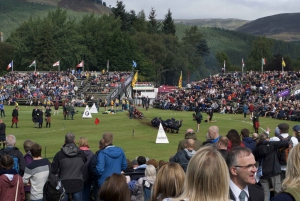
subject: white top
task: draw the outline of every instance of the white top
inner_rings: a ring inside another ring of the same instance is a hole
[[[240,201],[239,196],[242,190],[244,190],[246,192],[247,196],[245,196],[245,201],[248,201],[249,195],[248,186],[247,186],[243,189],[241,189],[233,183],[231,179],[230,180],[230,188],[233,193],[234,197],[235,197],[235,201]]]

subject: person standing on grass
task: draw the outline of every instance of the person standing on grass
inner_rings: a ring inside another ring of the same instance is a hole
[[[5,117],[4,105],[2,101],[0,103],[0,109],[1,119],[4,115],[5,118],[6,116]]]
[[[14,110],[13,108],[12,115],[12,123],[11,128],[13,128],[14,123],[16,126],[16,128],[18,128],[17,123],[18,125],[18,112],[19,108],[17,105]]]
[[[0,119],[0,147],[2,143],[3,145],[3,150],[5,147],[6,133],[6,124],[2,121],[4,120]]]
[[[244,120],[246,120],[246,116],[249,108],[248,107],[245,101],[243,108]]]
[[[51,125],[51,111],[52,111],[49,105],[48,107],[47,105],[45,113],[46,121],[46,129],[49,125],[49,129]]]

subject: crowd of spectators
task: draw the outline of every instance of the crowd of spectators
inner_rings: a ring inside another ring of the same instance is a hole
[[[285,139],[289,134],[289,125],[281,122],[275,130],[273,138],[268,128],[266,133],[251,136],[249,129],[243,129],[239,132],[233,129],[229,130],[226,136],[221,136],[217,126],[209,126],[205,142],[200,143],[192,129],[188,129],[183,140],[179,142],[177,153],[169,158],[169,162],[161,160],[150,159],[141,155],[131,161],[125,155],[124,151],[119,147],[113,145],[113,133],[105,132],[99,142],[99,150],[94,154],[89,148],[88,138],[80,137],[78,141],[78,148],[75,142],[75,135],[70,132],[66,134],[63,146],[57,153],[50,165],[48,160],[41,157],[42,147],[29,139],[24,142],[24,157],[16,146],[16,138],[12,135],[6,136],[6,147],[0,151],[0,199],[17,197],[17,200],[42,200],[48,195],[43,192],[48,190],[42,188],[50,176],[56,173],[61,180],[65,193],[63,201],[71,200],[76,201],[103,200],[126,201],[140,201],[144,200],[157,201],[191,200],[202,201],[217,200],[228,201],[228,196],[232,201],[239,197],[247,196],[248,200],[269,201],[273,196],[272,201],[297,200],[297,191],[300,186],[299,179],[299,137],[300,129],[299,125],[293,127],[293,134],[290,139],[291,143]],[[281,159],[278,154],[283,149],[289,149],[289,156],[284,164],[280,163]],[[14,157],[18,158],[20,165],[15,165]],[[216,193],[215,186],[219,186],[221,190]],[[279,193],[283,191],[287,193]]]
[[[117,86],[122,82],[130,75],[130,72],[125,72],[99,73],[95,71],[86,71],[84,72],[79,70],[75,71],[74,69],[69,69],[66,71],[34,72],[10,72],[1,77],[0,78],[0,101],[12,106],[21,99],[26,100],[26,104],[31,105],[44,105],[48,104],[53,105],[57,101],[70,101],[78,106],[85,106],[87,102],[93,99],[93,93],[99,92],[104,93],[109,93],[111,89]],[[85,92],[78,90],[86,86],[88,88]],[[92,80],[86,83],[85,80]]]
[[[156,101],[159,108],[168,110],[169,109],[184,111],[194,111],[197,105],[200,105],[203,111],[210,105],[212,106],[215,112],[226,113],[243,113],[242,108],[244,104],[254,104],[255,110],[260,116],[277,118],[291,120],[300,120],[300,93],[296,94],[300,83],[299,79],[300,73],[291,71],[285,72],[280,71],[256,72],[250,71],[243,74],[240,72],[236,72],[216,75],[187,85],[184,89],[179,89],[167,94],[158,94]],[[279,93],[287,89],[291,90],[285,95]]]
[[[118,86],[123,82],[124,82],[127,77],[130,76],[131,72],[115,72],[109,73],[105,72],[107,73],[96,74],[98,73],[92,73],[92,78],[94,78],[90,81],[90,85],[88,90],[86,91],[89,92],[94,92],[109,93],[111,90],[112,89]]]

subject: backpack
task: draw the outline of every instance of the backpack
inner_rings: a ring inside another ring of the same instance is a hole
[[[5,150],[1,150],[0,157],[0,159],[2,155],[10,155],[12,158],[14,162],[13,165],[12,169],[16,170],[18,174],[20,174],[19,163],[19,158],[15,155],[13,151],[4,149]]]
[[[143,184],[142,185],[143,189],[143,193],[144,201],[149,201],[151,197],[151,191],[153,184],[152,184],[149,182],[145,180],[143,180]]]
[[[281,165],[285,165],[287,164],[287,160],[290,150],[291,152],[292,147],[291,138],[292,136],[289,135],[287,138],[283,138],[281,135],[278,137],[280,140],[281,141],[287,141],[289,142],[289,146],[286,148],[284,148],[278,149],[278,156],[279,162]]]
[[[50,171],[49,174],[47,181],[44,186],[43,191],[43,197],[44,201],[62,201],[66,193],[62,183],[60,179],[54,174]]]

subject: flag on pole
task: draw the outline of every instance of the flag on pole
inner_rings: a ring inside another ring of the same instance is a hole
[[[138,79],[138,71],[137,71],[134,76],[132,80],[132,87],[135,87],[135,85]]]
[[[107,72],[109,72],[109,60],[107,60]]]
[[[223,68],[224,72],[225,74],[226,66],[226,61],[224,59],[224,70]]]
[[[286,67],[286,65],[284,59],[282,57],[282,66],[285,67]]]
[[[83,67],[84,67],[84,61],[81,61],[76,67],[78,68]]]
[[[178,83],[178,86],[181,90],[182,86],[182,70],[181,73]]]
[[[100,121],[96,116],[95,123],[97,126],[100,122]]]
[[[137,63],[133,60],[132,63],[132,65],[135,69],[137,67]]]
[[[12,61],[8,64],[7,69],[8,71],[11,67],[13,70],[13,61]]]
[[[262,65],[265,65],[266,63],[266,59],[264,58],[262,58]]]
[[[242,67],[243,69],[245,65],[243,59],[242,57],[242,59]]]
[[[34,60],[29,67],[36,67],[36,61]]]
[[[54,63],[53,66],[53,67],[58,66],[60,65],[60,61],[58,61]]]

